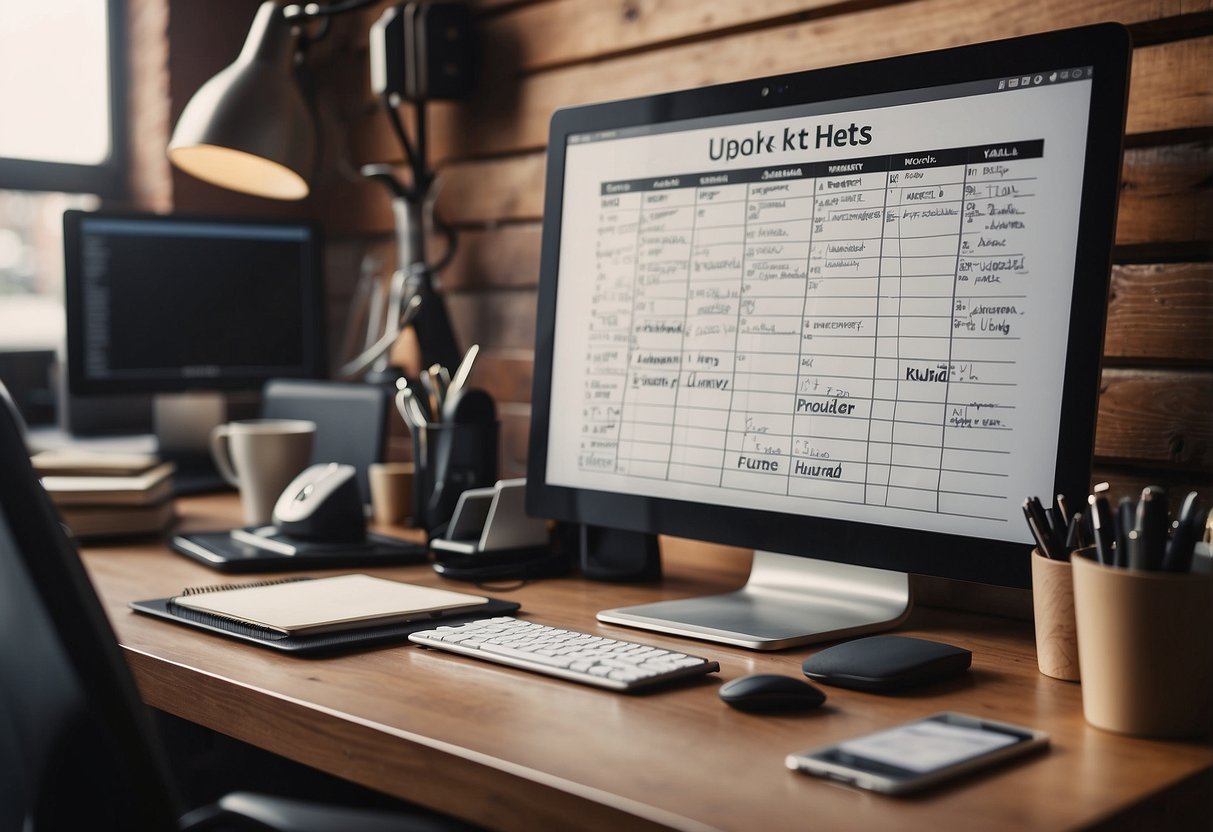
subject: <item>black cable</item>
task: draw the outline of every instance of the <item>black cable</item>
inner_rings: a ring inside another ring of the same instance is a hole
[[[449,265],[453,258],[456,250],[458,239],[456,229],[442,219],[435,209],[430,211],[431,222],[434,227],[441,231],[446,240],[447,245],[442,257],[435,263],[429,266],[430,271],[435,274],[439,273]]]
[[[427,193],[432,183],[433,178],[428,169],[426,139],[426,101],[422,99],[414,102],[415,122],[417,133],[417,154],[415,158],[414,173],[414,182],[419,193],[423,196]]]
[[[425,193],[417,176],[418,168],[414,149],[397,109],[394,105],[390,94],[383,94],[382,99],[383,105],[395,133],[401,145],[406,161],[414,173],[414,193],[418,199]]]

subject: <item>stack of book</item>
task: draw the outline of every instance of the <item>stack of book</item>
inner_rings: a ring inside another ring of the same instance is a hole
[[[163,533],[175,518],[172,497],[173,462],[163,462],[153,454],[129,453],[124,454],[54,450],[37,453],[31,460],[43,486],[59,510],[62,520],[76,538],[95,538]]]

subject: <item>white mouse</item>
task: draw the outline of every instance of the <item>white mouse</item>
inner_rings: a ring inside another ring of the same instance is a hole
[[[273,512],[273,522],[282,534],[307,540],[328,541],[362,541],[365,537],[365,521],[354,466],[336,463],[320,463],[309,467],[299,474],[286,488],[276,502]]]

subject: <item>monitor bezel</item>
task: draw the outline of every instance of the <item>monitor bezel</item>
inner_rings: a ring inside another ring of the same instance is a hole
[[[553,115],[548,147],[528,468],[527,512],[557,520],[684,537],[870,567],[1014,587],[1030,586],[1028,544],[838,520],[560,486],[547,483],[546,473],[566,147],[569,135],[732,113],[747,112],[981,80],[1067,66],[1093,66],[1093,72],[1068,345],[1053,492],[1079,497],[1089,489],[1123,141],[1131,43],[1127,30],[1115,23],[644,97],[561,109]]]
[[[287,220],[214,215],[170,214],[113,210],[86,211],[69,209],[63,215],[67,377],[69,391],[74,395],[87,396],[176,393],[202,390],[225,391],[259,391],[269,378],[301,378],[316,379],[326,377],[328,362],[324,303],[323,234],[319,224],[305,220]],[[228,375],[223,370],[215,377],[191,378],[169,375],[136,379],[101,379],[88,376],[84,371],[83,317],[82,264],[84,223],[88,220],[115,220],[178,224],[209,223],[304,230],[307,237],[302,244],[304,271],[299,288],[303,302],[303,340],[304,360],[294,368],[283,368],[281,372],[241,376]]]

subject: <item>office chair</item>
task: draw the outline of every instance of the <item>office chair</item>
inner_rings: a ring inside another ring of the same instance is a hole
[[[60,830],[173,830],[246,829],[306,832],[340,830],[432,832],[470,827],[442,817],[342,808],[243,792],[233,793],[210,805],[182,814],[164,754],[104,612],[78,556],[34,474],[12,412],[0,402],[0,782],[0,831],[53,832]]]

